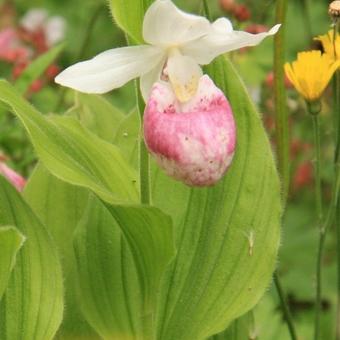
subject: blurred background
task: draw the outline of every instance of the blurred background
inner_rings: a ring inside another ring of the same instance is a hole
[[[78,61],[90,58],[102,51],[126,44],[125,36],[113,22],[105,0],[15,0],[0,2],[0,76],[16,83],[31,62],[61,43],[65,44],[60,54],[25,91],[24,95],[44,113],[63,113],[73,105],[74,93],[59,87],[53,83],[53,79],[60,70]],[[304,103],[294,90],[287,79],[285,85],[287,89],[290,128],[291,184],[288,205],[285,212],[282,234],[282,244],[278,261],[278,271],[301,339],[311,339],[313,335],[316,256],[318,237],[314,199],[313,148],[312,121],[305,111]],[[239,50],[229,55],[239,71],[252,97],[256,103],[271,140],[275,131],[273,93],[273,39],[269,38],[257,47]],[[286,41],[286,61],[295,60],[297,52],[310,49],[322,49],[321,45],[313,38],[326,33],[331,29],[331,22],[327,13],[329,0],[295,0],[289,2]],[[267,30],[274,25],[275,0],[208,0],[214,18],[225,16],[231,19],[235,29],[256,33]],[[24,177],[28,178],[36,162],[34,152],[20,124],[11,114],[0,108],[0,162],[5,163]],[[323,267],[322,330],[322,339],[334,339],[336,296],[336,243],[335,230],[331,229],[328,235]],[[268,287],[268,291],[255,310],[255,320],[252,332],[253,338],[283,340],[289,337],[280,309],[275,287]],[[330,202],[333,151],[332,140],[331,93],[329,89],[323,99],[322,126],[322,185],[325,202]],[[126,113],[134,107],[134,89],[131,83],[105,96]],[[173,0],[179,7],[189,12],[202,14],[202,4],[200,0]],[[35,25],[40,16],[40,25]]]

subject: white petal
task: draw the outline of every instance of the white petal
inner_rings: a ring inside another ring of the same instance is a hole
[[[85,93],[104,93],[116,88],[123,86],[127,82],[148,72],[157,65],[164,56],[161,49],[154,47],[145,45],[119,48],[106,51],[89,60],[78,63],[68,68],[58,75],[55,79],[57,83]]]
[[[268,36],[273,35],[278,31],[280,25],[274,26],[270,31],[257,34],[253,34],[242,31],[230,31],[230,26],[224,23],[225,29],[221,29],[221,22],[216,22],[211,25],[211,32],[207,35],[197,40],[188,43],[181,48],[181,53],[191,56],[201,65],[209,64],[212,60],[221,54],[248,46],[253,46],[259,44],[262,40]]]
[[[140,81],[140,86],[141,92],[145,102],[148,100],[151,90],[153,86],[156,82],[160,81],[161,75],[162,72],[166,61],[166,57],[164,57],[159,63],[159,64],[150,71],[147,73],[141,76]]]
[[[231,33],[233,30],[232,24],[230,20],[224,17],[222,17],[213,22],[211,25],[213,32],[218,32],[222,34]]]
[[[44,9],[36,8],[28,11],[21,20],[20,23],[22,27],[29,31],[34,31],[40,27],[42,27],[47,19],[48,18],[48,14],[46,10]]]
[[[193,58],[187,56],[183,56],[179,54],[174,55],[169,57],[167,64],[166,71],[168,74],[170,82],[178,100],[181,102],[185,102],[191,99],[196,93],[199,83],[200,78],[203,74],[201,68]]]
[[[65,33],[66,23],[64,19],[62,17],[56,16],[47,20],[45,27],[45,33],[48,46],[52,46],[64,39]]]
[[[162,46],[168,46],[167,47],[180,44],[197,39],[208,33],[210,29],[210,23],[206,18],[186,13],[180,10],[169,0],[156,0],[149,8],[145,14],[143,26],[143,36],[145,41],[153,45]]]

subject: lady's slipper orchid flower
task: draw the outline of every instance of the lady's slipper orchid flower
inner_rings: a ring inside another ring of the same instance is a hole
[[[200,78],[197,92],[193,98],[185,103],[181,103],[176,97],[169,84],[162,82],[158,82],[153,86],[144,115],[144,136],[147,147],[155,158],[160,167],[164,169],[168,175],[191,186],[207,186],[215,184],[225,173],[231,162],[234,154],[236,138],[235,123],[230,106],[222,91],[217,88],[208,76],[204,75]]]
[[[321,96],[327,86],[333,75],[340,65],[340,61],[334,61],[334,59],[327,54],[321,54],[321,51],[315,51],[311,51],[298,53],[297,60],[291,64],[287,63],[285,65],[285,71],[287,76],[299,93],[303,96],[306,101],[311,102],[317,101]]]
[[[180,10],[169,0],[156,0],[149,8],[145,15],[143,25],[143,38],[148,45],[126,47],[109,50],[102,53],[90,60],[78,63],[68,68],[56,77],[56,83],[87,93],[104,93],[121,86],[134,78],[141,77],[141,91],[146,102],[153,84],[163,77],[169,80],[178,99],[182,102],[188,101],[195,95],[202,73],[200,65],[207,65],[218,55],[247,46],[253,46],[261,42],[265,37],[276,33],[280,25],[274,26],[269,32],[256,34],[233,30],[231,22],[225,18],[221,18],[212,23],[203,17],[185,13]]]

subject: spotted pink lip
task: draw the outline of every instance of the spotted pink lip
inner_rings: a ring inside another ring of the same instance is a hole
[[[154,85],[144,115],[144,136],[147,147],[159,165],[170,176],[191,186],[210,186],[216,183],[224,174],[232,162],[236,141],[236,128],[231,108],[228,101],[222,92],[206,74],[200,80],[199,87],[195,96],[187,103],[179,103],[174,94],[169,84],[159,82]]]

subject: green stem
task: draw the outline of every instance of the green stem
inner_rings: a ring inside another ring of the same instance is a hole
[[[301,0],[304,14],[303,12],[303,19],[305,23],[306,31],[308,40],[311,41],[313,40],[312,28],[310,10],[310,0]]]
[[[288,115],[286,107],[286,90],[284,84],[284,73],[285,51],[285,46],[284,42],[285,36],[285,26],[287,6],[287,0],[278,0],[276,7],[276,22],[282,24],[282,25],[279,31],[275,36],[274,41],[275,46],[274,49],[274,93],[275,109],[276,139],[279,171],[281,176],[282,186],[283,202],[286,202],[289,186],[289,134]]]
[[[334,162],[335,166],[335,183],[340,182],[340,141],[340,79],[340,71],[338,70],[335,75],[334,80],[334,112],[336,125],[335,140],[336,144]],[[337,241],[337,319],[336,340],[340,340],[340,197],[335,197],[335,213]],[[336,59],[339,57],[336,53],[336,47],[335,49],[337,35],[338,35],[339,24],[339,20],[337,20],[334,25],[334,34],[333,39],[334,55]],[[339,194],[339,188],[337,191],[337,187],[335,184],[335,196],[340,195]]]
[[[287,198],[289,187],[289,134],[288,113],[286,109],[286,90],[284,86],[284,76],[285,46],[284,42],[285,34],[285,25],[287,9],[287,0],[277,0],[276,7],[276,22],[282,24],[279,32],[275,35],[274,48],[274,88],[275,114],[277,154],[278,162],[278,169],[281,176],[282,188],[282,202],[285,206]],[[274,282],[278,295],[280,299],[281,307],[292,340],[297,339],[296,333],[292,318],[277,271],[274,274]]]
[[[336,222],[337,242],[337,316],[336,321],[337,319],[336,326],[336,340],[340,340],[340,199],[338,199],[338,202],[336,208],[336,216],[335,214],[336,220],[335,218]]]
[[[149,154],[146,147],[143,136],[142,131],[139,140],[139,163],[140,185],[140,195],[142,204],[150,204],[151,199],[150,196],[150,173]],[[140,118],[141,124],[142,125],[145,106],[144,102],[139,89],[138,82],[136,82],[136,88],[137,106]]]
[[[205,15],[209,20],[211,20],[211,16],[209,8],[207,1],[208,0],[203,0],[203,7]]]
[[[284,292],[278,276],[277,273],[274,273],[274,281],[278,295],[280,300],[281,308],[283,312],[284,318],[287,323],[288,328],[290,333],[290,336],[292,340],[297,340],[297,337],[294,325],[292,321],[292,317],[287,303],[286,300]]]
[[[314,140],[315,150],[315,166],[314,164],[315,172],[315,197],[317,216],[318,221],[318,225],[320,225],[323,217],[322,207],[322,203],[321,180],[321,154],[320,131],[320,125],[319,116],[317,113],[316,115],[312,115],[313,123]]]
[[[322,223],[323,218],[322,207],[321,179],[321,157],[320,136],[320,132],[319,115],[311,113],[313,121],[314,141],[316,153],[315,154],[315,195],[317,215],[317,225],[320,227],[319,232],[319,241],[317,258],[316,271],[316,290],[315,313],[314,339],[319,339],[320,333],[320,314],[321,308],[322,286],[322,257],[326,235]]]

